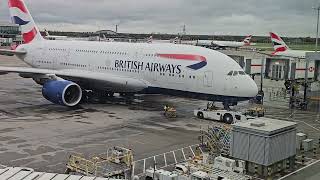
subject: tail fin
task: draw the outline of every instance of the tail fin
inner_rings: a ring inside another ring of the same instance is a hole
[[[243,41],[246,46],[248,46],[252,43],[251,42],[252,35],[250,35],[246,37]]]
[[[39,30],[34,22],[34,21],[27,8],[23,0],[8,0],[8,4],[10,12],[11,20],[12,18],[13,23],[17,24],[21,26],[21,30],[24,42],[25,44],[36,41],[43,40]]]
[[[272,53],[274,54],[278,52],[284,52],[288,50],[289,48],[286,44],[281,38],[281,37],[276,34],[277,33],[270,32],[270,37],[275,51]]]
[[[173,40],[173,43],[176,44],[181,44],[181,41],[179,37],[175,37]]]
[[[46,37],[51,35],[49,33],[47,30],[47,29],[44,30],[44,34]]]

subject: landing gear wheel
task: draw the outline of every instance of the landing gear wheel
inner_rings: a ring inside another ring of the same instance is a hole
[[[231,114],[227,113],[225,115],[224,113],[223,120],[224,122],[228,124],[232,124],[233,122],[233,116]]]
[[[99,97],[99,103],[104,104],[108,101],[106,99],[105,97]]]
[[[230,110],[230,107],[228,102],[223,102],[224,109],[226,110]]]
[[[83,89],[82,94],[81,103],[88,103],[90,100],[90,96],[88,91],[84,90]]]
[[[132,99],[126,99],[125,102],[126,104],[131,105],[133,101]]]
[[[204,116],[202,112],[198,112],[197,115],[198,118],[203,119],[204,119]]]
[[[147,180],[153,180],[153,178],[149,176],[148,176],[144,179]]]

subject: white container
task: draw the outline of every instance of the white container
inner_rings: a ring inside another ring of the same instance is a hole
[[[307,138],[306,134],[302,133],[297,133],[296,136],[296,147],[299,151],[300,150],[302,143],[303,140],[307,139]]]
[[[313,148],[313,139],[306,139],[302,141],[302,146],[304,149],[304,151],[311,151]]]

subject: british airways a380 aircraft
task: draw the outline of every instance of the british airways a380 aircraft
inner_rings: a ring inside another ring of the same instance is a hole
[[[128,95],[141,93],[146,94],[168,94],[222,102],[226,105],[234,105],[238,102],[247,100],[257,96],[257,86],[250,76],[246,75],[238,64],[231,58],[219,52],[204,48],[185,45],[136,43],[107,42],[55,41],[44,40],[41,35],[23,1],[24,0],[8,0],[12,21],[21,26],[22,35],[25,44],[20,45],[14,50],[0,50],[0,54],[16,56],[31,66],[30,68],[12,67],[0,67],[0,74],[16,73],[25,78],[31,78],[43,86],[42,93],[46,99],[54,103],[71,107],[79,104],[82,98],[86,96],[89,91],[105,95],[119,93]]]

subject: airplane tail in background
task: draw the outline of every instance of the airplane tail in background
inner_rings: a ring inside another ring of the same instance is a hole
[[[246,37],[243,41],[246,46],[248,46],[252,43],[251,42],[252,35],[250,35]]]
[[[21,26],[21,30],[23,38],[25,44],[35,41],[43,40],[43,39],[38,28],[34,22],[34,21],[27,8],[23,0],[8,0],[8,4],[10,12],[11,20],[12,18],[13,23]]]
[[[50,36],[49,32],[48,32],[46,28],[44,31],[45,36]]]
[[[153,41],[153,36],[151,36],[147,39],[147,43],[152,43]]]
[[[271,32],[270,31],[270,36],[274,49],[273,55],[274,54],[276,54],[278,52],[284,52],[288,50],[289,48],[286,44],[282,39],[282,38],[275,33]]]

